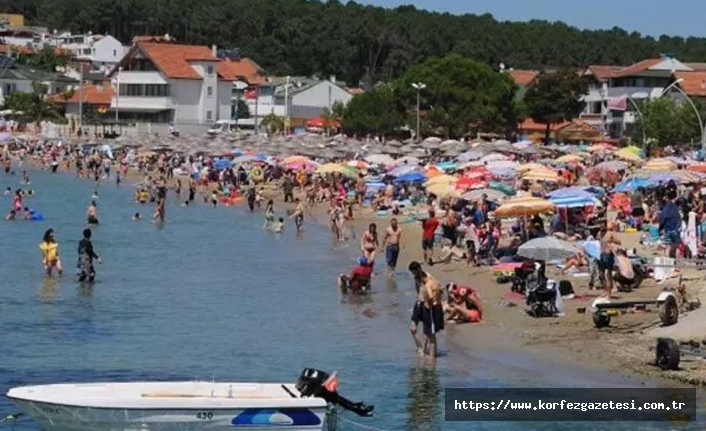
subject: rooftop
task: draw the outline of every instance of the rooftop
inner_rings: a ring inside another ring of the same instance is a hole
[[[535,79],[539,76],[540,72],[533,70],[511,70],[507,72],[510,76],[515,82],[517,84],[521,86],[528,86],[533,83]]]
[[[261,85],[267,80],[263,74],[264,72],[260,66],[249,58],[241,58],[239,59],[225,59],[219,64],[218,71],[223,78],[229,80],[244,79],[249,85]]]
[[[703,70],[699,71],[694,71],[690,72],[684,71],[679,71],[675,72],[675,79],[684,79],[680,84],[681,89],[689,96],[702,97],[706,97],[706,71]]]
[[[32,68],[19,64],[12,58],[4,56],[0,56],[0,79],[17,80],[39,82],[55,82],[76,83],[77,81],[69,77],[59,74]]]
[[[80,100],[87,104],[96,105],[110,105],[115,93],[111,85],[87,85],[79,89],[59,95],[55,95],[53,99],[57,102],[62,103],[79,103]]]
[[[142,42],[137,41],[125,56],[121,62],[122,63],[126,61],[140,51],[151,60],[154,64],[167,78],[176,79],[191,79],[200,80],[203,78],[190,63],[195,61],[214,62],[221,62],[221,59],[217,58],[207,46],[187,45],[168,43]],[[225,77],[219,71],[219,76],[224,79],[229,79]],[[114,73],[118,66],[110,73]]]

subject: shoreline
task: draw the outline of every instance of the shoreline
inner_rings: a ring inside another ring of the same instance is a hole
[[[510,286],[496,284],[489,267],[467,267],[463,262],[424,267],[443,283],[453,282],[471,286],[477,290],[484,304],[484,321],[479,324],[448,325],[442,336],[444,344],[452,343],[463,349],[471,350],[480,348],[493,352],[521,353],[536,361],[550,365],[570,365],[587,371],[614,373],[641,381],[644,386],[648,380],[669,386],[684,384],[700,387],[706,385],[706,372],[691,367],[692,362],[683,357],[680,371],[662,371],[653,365],[655,354],[650,348],[656,344],[656,338],[646,334],[654,326],[635,315],[621,316],[615,319],[615,326],[600,330],[594,329],[590,314],[579,315],[575,309],[591,304],[584,301],[570,301],[565,303],[565,317],[535,319],[525,314],[523,301],[515,300],[516,306],[510,307],[499,305],[510,301],[506,296]],[[414,223],[399,223],[405,237],[399,259],[397,272],[404,272],[412,260],[422,261],[420,225]],[[380,217],[366,209],[361,210],[356,204],[354,208],[354,218],[346,223],[355,236],[346,243],[355,245],[361,233],[372,222],[378,223],[379,231],[388,226],[390,217]],[[327,203],[318,203],[305,218],[305,225],[313,224],[328,228]],[[274,200],[276,216],[284,215],[295,206],[290,203],[284,203],[282,191],[267,186],[264,196]],[[124,185],[131,187],[143,179],[143,175],[132,168],[123,180]],[[28,158],[19,168],[48,170],[40,161]],[[57,173],[74,175],[62,165]],[[572,281],[578,294],[582,289],[576,287],[579,283]],[[379,252],[377,262],[385,260]],[[410,349],[414,353],[413,343],[409,338]],[[295,196],[302,197],[297,189]],[[346,267],[340,272],[346,272],[350,268]],[[413,289],[411,285],[400,288]],[[375,277],[387,276],[381,273]],[[658,286],[651,286],[650,291]]]

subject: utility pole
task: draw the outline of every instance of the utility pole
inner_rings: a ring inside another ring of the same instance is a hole
[[[83,67],[81,64],[80,68],[80,72],[79,95],[79,126],[80,136],[83,137],[83,131],[82,127],[83,123],[83,86],[84,80]]]

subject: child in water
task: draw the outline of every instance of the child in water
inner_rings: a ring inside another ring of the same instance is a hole
[[[136,212],[132,218],[133,221],[137,221],[141,220],[141,216],[139,212]]]
[[[92,200],[94,200],[98,199],[98,192],[99,191],[95,190],[92,196]]]
[[[283,233],[284,231],[285,226],[284,223],[284,219],[281,217],[280,217],[275,225],[275,230],[274,228],[275,233]]]
[[[31,215],[32,215],[30,210],[29,207],[24,207],[24,214],[23,216],[24,220],[31,220]]]
[[[7,215],[4,219],[8,221],[15,220],[16,216],[16,212],[13,208]]]
[[[218,196],[216,191],[214,190],[211,195],[211,203],[214,208],[217,206],[218,200]]]

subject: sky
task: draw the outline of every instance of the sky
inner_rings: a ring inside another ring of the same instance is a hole
[[[706,37],[706,0],[591,0],[587,1],[571,0],[356,0],[357,3],[388,7],[411,4],[421,9],[458,14],[470,13],[475,14],[491,13],[498,21],[526,21],[532,19],[541,19],[551,21],[560,21],[584,29],[607,29],[617,26],[629,31],[638,31],[643,34],[658,37],[663,34],[678,36],[691,36]]]

